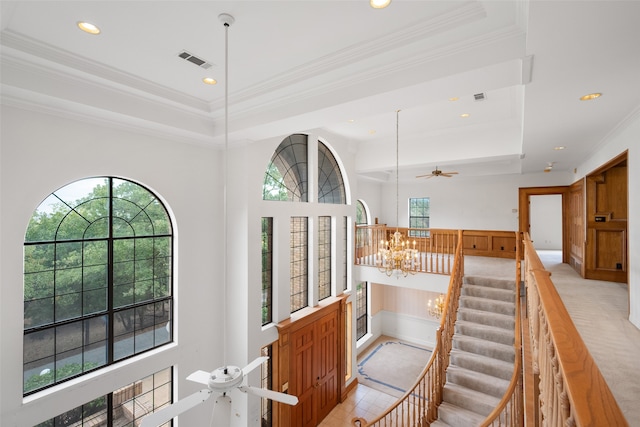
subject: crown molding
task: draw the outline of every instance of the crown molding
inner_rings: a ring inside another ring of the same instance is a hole
[[[192,108],[202,111],[209,111],[209,104],[197,98],[169,88],[156,84],[150,81],[115,69],[100,63],[93,62],[67,51],[23,35],[10,29],[2,31],[1,43],[3,47],[3,57],[7,48],[11,48],[33,56],[32,62],[36,63],[36,58],[41,62],[48,61],[91,75],[99,77],[107,81],[116,83],[130,88],[134,88],[148,94]]]

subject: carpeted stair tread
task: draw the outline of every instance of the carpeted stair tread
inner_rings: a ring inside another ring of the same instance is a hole
[[[482,424],[486,417],[456,406],[446,402],[442,402],[438,409],[438,419],[430,424],[431,427],[469,427],[478,426]]]
[[[458,316],[458,321],[460,320],[472,322],[490,326],[499,327],[506,329],[514,329],[515,323],[514,315],[508,315],[499,313],[495,313],[464,307],[460,307],[457,314]]]
[[[515,302],[498,301],[480,297],[460,295],[459,306],[462,308],[466,308],[508,315],[513,316],[515,313]]]
[[[456,384],[496,397],[501,398],[507,389],[511,381],[475,371],[459,367],[461,366],[450,365],[447,370],[447,382]]]
[[[446,383],[444,387],[443,401],[475,413],[485,417],[490,414],[499,403],[501,399],[452,383]]]
[[[514,341],[514,330],[488,325],[479,324],[463,320],[458,320],[455,324],[456,329],[455,333],[487,340],[498,343],[508,345],[513,345]]]
[[[514,302],[514,292],[512,289],[508,289],[496,288],[478,285],[469,284],[465,284],[461,290],[461,294],[467,296],[488,298],[494,300],[509,302]]]
[[[511,379],[513,371],[513,363],[508,362],[460,350],[455,348],[451,350],[450,355],[451,364],[473,371],[482,373],[504,379],[509,380]]]
[[[513,346],[497,343],[490,341],[469,336],[454,334],[453,339],[453,347],[464,351],[504,361],[513,363],[515,355],[515,352]]]
[[[469,284],[490,287],[496,288],[507,289],[514,291],[515,289],[515,280],[505,279],[498,279],[489,277],[475,276],[464,276],[464,284]]]

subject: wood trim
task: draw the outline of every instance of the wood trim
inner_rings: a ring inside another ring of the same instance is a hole
[[[530,212],[529,197],[536,195],[551,195],[560,194],[562,197],[562,256],[563,263],[569,263],[569,248],[570,244],[567,231],[569,226],[567,214],[568,208],[568,200],[567,196],[570,186],[550,186],[548,187],[523,187],[519,188],[519,231],[523,233],[530,233]]]
[[[295,372],[293,353],[293,344],[290,339],[296,332],[315,323],[326,315],[335,311],[338,317],[337,326],[337,353],[338,366],[336,391],[339,403],[345,395],[345,383],[346,363],[345,352],[346,347],[345,338],[346,306],[348,295],[344,294],[336,297],[330,297],[323,300],[316,307],[307,307],[292,314],[290,318],[284,320],[276,325],[279,333],[279,338],[277,342],[278,352],[278,361],[274,360],[274,366],[278,365],[277,374],[274,369],[273,387],[277,390],[283,392],[296,393],[295,387],[293,383],[292,372]],[[292,419],[294,412],[291,406],[274,402],[274,420],[277,413],[278,427],[298,427]]]

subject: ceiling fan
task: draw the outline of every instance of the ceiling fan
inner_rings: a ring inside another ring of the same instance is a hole
[[[229,394],[234,388],[246,393],[266,398],[290,405],[295,405],[299,402],[296,396],[278,392],[262,388],[254,387],[244,384],[244,378],[253,370],[269,359],[263,356],[257,358],[242,369],[235,366],[223,366],[211,372],[199,370],[189,375],[186,379],[194,382],[207,385],[207,387],[167,407],[143,417],[140,427],[157,427],[169,421],[180,414],[206,401],[214,393],[219,394],[214,402],[213,419],[213,427],[230,426],[231,400]]]
[[[434,177],[441,177],[439,176],[446,177],[451,177],[456,174],[458,174],[459,173],[454,171],[450,172],[444,172],[440,170],[439,170],[436,165],[436,169],[429,174],[421,175],[416,176],[416,178],[423,178],[423,177],[427,179]]]

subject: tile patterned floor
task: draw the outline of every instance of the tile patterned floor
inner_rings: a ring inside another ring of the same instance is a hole
[[[362,417],[369,421],[373,420],[395,402],[396,398],[392,396],[363,385],[358,385],[355,389],[351,391],[343,403],[337,405],[335,409],[318,425],[321,427],[353,427],[352,420],[357,417]]]

